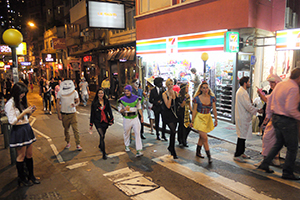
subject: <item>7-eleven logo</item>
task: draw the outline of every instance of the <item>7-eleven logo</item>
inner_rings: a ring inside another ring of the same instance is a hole
[[[300,32],[299,32],[296,38],[296,47],[300,47]]]
[[[229,48],[231,51],[235,51],[237,49],[238,45],[238,35],[236,34],[230,34],[229,37]]]
[[[178,53],[178,38],[176,37],[170,37],[172,38],[167,38],[167,53],[171,54],[174,53]]]

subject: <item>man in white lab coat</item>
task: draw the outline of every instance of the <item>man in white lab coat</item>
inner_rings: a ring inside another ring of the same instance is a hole
[[[248,95],[247,89],[250,88],[250,81],[249,77],[243,76],[239,81],[240,87],[237,92],[236,95],[235,108],[235,112],[236,130],[238,138],[236,147],[236,151],[234,156],[234,160],[240,162],[246,162],[245,159],[250,159],[250,156],[249,156],[244,153],[245,151],[245,142],[248,137],[252,135],[252,115],[255,115],[259,110],[259,109],[253,106],[250,100],[249,93]]]

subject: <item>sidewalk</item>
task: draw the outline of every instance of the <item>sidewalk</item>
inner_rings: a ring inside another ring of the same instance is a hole
[[[236,128],[235,124],[221,120],[218,120],[218,125],[212,132],[208,133],[208,136],[214,138],[228,142],[234,144],[236,144],[237,141]],[[261,152],[262,150],[262,138],[254,133],[253,132],[252,138],[246,140],[246,150],[249,149],[255,151]],[[297,156],[296,161],[295,171],[299,173],[300,171],[300,149],[299,147]],[[144,119],[144,124],[145,126],[150,127],[148,115],[146,110],[143,111]],[[285,159],[286,155],[286,151],[288,150],[284,146],[280,152],[280,157]],[[118,110],[117,109],[118,104],[116,100],[110,100],[111,105],[114,109]],[[191,133],[190,131],[190,136],[195,135],[198,135],[196,131],[192,129]],[[162,125],[162,123],[160,120],[160,125]],[[194,137],[191,138],[195,138],[195,136]]]

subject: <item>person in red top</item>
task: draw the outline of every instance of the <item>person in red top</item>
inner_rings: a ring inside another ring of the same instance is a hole
[[[105,144],[104,140],[106,131],[108,127],[114,123],[114,120],[111,108],[109,101],[104,93],[104,89],[101,88],[97,90],[96,94],[91,106],[90,125],[90,129],[91,131],[94,124],[100,136],[100,143],[98,147],[99,147],[102,152],[103,158],[105,160],[107,159],[107,155],[105,149]]]
[[[174,82],[173,91],[176,91],[178,94],[180,91],[180,86],[177,85],[177,81],[174,77],[173,82]]]

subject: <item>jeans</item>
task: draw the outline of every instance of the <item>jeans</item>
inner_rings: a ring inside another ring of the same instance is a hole
[[[273,159],[278,153],[284,145],[287,147],[287,152],[285,162],[283,168],[283,175],[289,175],[293,174],[295,161],[296,159],[298,147],[298,131],[297,122],[295,119],[287,117],[280,115],[273,114],[272,118],[272,122],[275,129],[276,138],[276,142],[265,159],[264,160],[262,164],[264,166],[269,166]]]
[[[82,97],[83,105],[86,106],[87,104],[88,98],[89,100],[89,95],[87,94],[82,94],[81,97]]]

